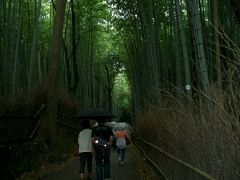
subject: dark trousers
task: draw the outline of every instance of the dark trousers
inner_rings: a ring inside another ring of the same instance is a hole
[[[83,174],[84,174],[85,167],[86,161],[87,163],[87,169],[88,173],[91,173],[92,171],[92,152],[82,152],[84,153],[80,153],[80,173]]]
[[[125,149],[117,148],[117,156],[119,161],[124,161],[125,154],[125,150],[127,149],[123,148]]]
[[[110,149],[105,152],[104,153],[99,151],[96,151],[95,157],[96,163],[96,180],[103,180],[105,178],[110,178]]]

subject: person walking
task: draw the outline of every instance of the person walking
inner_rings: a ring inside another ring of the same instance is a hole
[[[114,135],[116,139],[117,156],[118,162],[122,165],[123,165],[125,156],[125,153],[127,145],[127,141],[131,140],[130,139],[128,134],[127,131],[120,127],[121,128],[119,128],[115,131]]]
[[[93,150],[91,138],[92,131],[90,128],[90,124],[89,120],[85,119],[82,123],[82,128],[84,129],[80,131],[78,138],[79,149],[80,159],[80,178],[81,180],[85,178],[84,177],[85,164],[87,164],[87,169],[88,175],[87,177],[89,180],[92,179],[92,152]]]
[[[108,180],[110,177],[110,153],[111,149],[110,149],[112,142],[113,133],[110,127],[104,125],[104,121],[102,120],[101,120],[98,125],[99,126],[93,127],[92,134],[92,141],[94,145],[94,150],[96,165],[96,180],[104,180],[102,179]],[[98,148],[101,143],[106,143],[102,145],[102,148]]]

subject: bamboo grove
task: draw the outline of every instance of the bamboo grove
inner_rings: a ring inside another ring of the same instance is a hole
[[[57,107],[55,94],[62,91],[77,98],[80,104],[80,108],[89,107],[104,107],[111,111],[120,111],[123,106],[131,110],[134,117],[141,113],[149,111],[166,103],[173,99],[178,108],[170,107],[167,114],[157,112],[153,119],[158,120],[153,126],[161,125],[163,129],[162,134],[157,131],[165,142],[168,149],[187,161],[219,177],[223,175],[232,179],[239,178],[239,144],[239,122],[240,112],[239,105],[240,95],[239,91],[240,25],[240,2],[235,0],[107,0],[0,0],[0,97],[12,97],[17,96],[23,92],[27,93],[40,86],[44,87],[49,91],[47,100],[50,125],[54,131]],[[146,132],[146,128],[151,123],[145,123],[143,132],[151,133],[155,130]],[[173,118],[164,119],[170,115],[170,110],[174,110]],[[135,118],[140,122],[151,117],[144,116],[145,118]],[[206,163],[207,159],[213,160],[211,166]],[[233,148],[233,153],[229,153],[229,147]],[[56,132],[52,132],[52,142]],[[170,124],[174,118],[178,119]],[[183,116],[184,121],[179,121]],[[203,145],[207,141],[209,145]],[[219,147],[223,147],[222,153]],[[192,114],[186,117],[187,113]],[[167,136],[162,137],[166,132]],[[181,112],[181,107],[185,108]],[[177,148],[180,152],[176,153]]]
[[[200,89],[206,93],[208,93],[210,87],[213,85],[221,89],[227,86],[226,77],[232,64],[236,62],[237,58],[231,49],[236,49],[232,46],[237,46],[239,39],[237,35],[239,30],[239,25],[234,14],[234,9],[229,1],[181,1],[177,0],[173,1],[157,1],[116,1],[116,10],[121,18],[118,24],[118,29],[124,38],[124,43],[127,50],[131,72],[132,81],[133,97],[137,105],[143,105],[145,100],[152,103],[156,99],[158,100],[164,98],[158,91],[163,90],[172,91],[176,86],[180,91],[184,91],[189,97],[195,96],[191,90],[185,91],[184,88],[187,85]],[[233,59],[230,63],[229,59]]]
[[[96,0],[87,1],[83,0],[79,1],[67,1],[62,40],[62,47],[59,78],[60,87],[71,93],[76,94],[81,100],[83,106],[111,106],[114,78],[123,66],[130,82],[133,104],[136,109],[146,108],[150,104],[160,103],[164,98],[162,91],[173,91],[174,87],[184,92],[190,97],[195,96],[191,89],[185,90],[186,84],[207,92],[212,85],[221,89],[227,86],[226,76],[230,76],[229,71],[230,67],[238,66],[236,49],[239,39],[238,35],[239,29],[237,8],[239,5],[237,1],[226,1],[188,0],[184,1],[178,0],[165,1],[153,0],[138,0],[132,1],[110,0],[106,1]],[[1,9],[1,41],[0,45],[1,65],[1,96],[13,96],[22,91],[27,91],[46,81],[47,77],[50,48],[50,41],[55,10],[55,2],[43,0],[28,1],[10,0],[2,0],[0,5]],[[237,78],[236,73],[232,73],[233,78]]]
[[[81,99],[82,106],[109,106],[105,105],[113,100],[111,99],[114,79],[121,64],[119,61],[118,52],[108,45],[108,53],[105,47],[106,43],[115,33],[107,34],[107,27],[100,21],[110,21],[111,18],[107,4],[100,1],[72,1],[66,3],[62,42],[60,47],[62,50],[61,55],[61,59],[58,70],[57,85],[61,89],[71,94],[76,95]],[[0,5],[1,9],[1,45],[0,49],[1,55],[1,96],[15,96],[22,92],[27,92],[40,85],[44,85],[47,81],[50,62],[51,50],[51,41],[53,22],[53,18],[56,12],[56,5],[54,1],[40,0],[33,1],[3,0]],[[104,35],[106,39],[102,41]]]

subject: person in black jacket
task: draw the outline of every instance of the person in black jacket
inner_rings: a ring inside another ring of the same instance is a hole
[[[99,180],[103,180],[103,176],[105,180],[106,180],[110,178],[110,151],[111,149],[109,148],[105,151],[104,152],[98,149],[94,146],[94,150],[96,165],[96,179]],[[98,125],[92,129],[92,142],[93,140],[93,143],[97,136],[98,137],[106,141],[109,145],[109,147],[111,146],[112,142],[112,137],[114,136],[112,131],[111,128],[103,124],[104,122],[105,121],[100,121]]]

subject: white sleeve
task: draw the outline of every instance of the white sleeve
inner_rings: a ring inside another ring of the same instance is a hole
[[[80,144],[80,134],[79,132],[78,140],[78,144]]]

